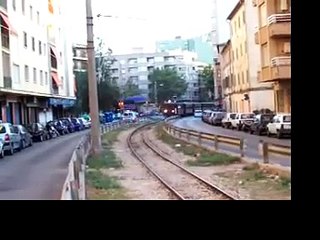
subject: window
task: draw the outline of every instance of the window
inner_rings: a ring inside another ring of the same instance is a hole
[[[40,85],[44,86],[43,85],[44,82],[43,81],[43,72],[44,71],[40,70]]]
[[[35,39],[36,38],[32,37],[32,50],[35,51]]]
[[[44,49],[43,47],[44,52],[43,50],[44,56],[46,56],[46,51],[47,53],[46,49],[47,51],[47,46],[44,42]]]
[[[25,77],[25,81],[28,82],[29,82],[29,68],[26,64],[25,67],[25,72],[24,73]]]
[[[45,85],[48,85],[48,74],[49,73],[45,72]]]
[[[17,84],[21,83],[20,82],[20,69],[19,65],[15,64],[13,64],[13,82]]]
[[[25,32],[23,33],[24,37],[24,47],[27,47],[27,33]]]
[[[12,0],[12,4],[13,10],[16,10],[16,1],[14,0]]]
[[[33,83],[36,84],[37,82],[37,72],[36,68],[33,68]]]
[[[237,82],[239,86],[240,84],[240,76],[241,75],[237,74]]]
[[[247,41],[245,41],[244,46],[244,52],[246,55],[247,51]]]
[[[245,82],[245,78],[244,73],[243,71],[241,75],[242,75],[242,84],[246,83]]]
[[[240,44],[240,56],[243,56],[243,51],[242,44]]]
[[[236,49],[236,61],[238,58],[238,49]]]
[[[39,41],[39,55],[42,55],[42,43],[43,42]]]
[[[246,77],[248,84],[250,80],[249,71],[248,69],[246,72]]]
[[[261,49],[261,53],[262,67],[270,66],[269,65],[269,57],[268,50],[268,46],[269,45],[265,44],[263,45],[262,45]]]
[[[243,24],[245,24],[245,11],[243,11]]]
[[[22,12],[24,16],[25,14],[25,0],[22,0]]]
[[[31,5],[29,10],[30,12],[30,20],[33,20],[33,7]]]
[[[38,10],[37,12],[37,23],[39,26],[40,22],[40,14]]]
[[[266,5],[265,3],[261,5],[259,9],[260,15],[259,13],[260,17],[260,27],[266,26],[267,24],[267,10]]]
[[[241,25],[240,16],[238,18],[238,27],[240,28]]]

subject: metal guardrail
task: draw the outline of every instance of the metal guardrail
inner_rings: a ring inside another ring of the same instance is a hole
[[[86,134],[82,139],[74,151],[70,160],[68,168],[68,173],[63,187],[61,196],[61,200],[86,200],[85,180],[86,162],[91,150],[91,139],[90,134]],[[124,126],[130,126],[133,124],[138,123],[136,122],[120,121],[119,122],[109,123],[101,125],[101,133],[102,135],[106,133],[117,129]],[[141,122],[147,120],[143,118],[138,121]]]
[[[166,132],[175,137],[181,139],[185,138],[187,142],[191,142],[191,137],[195,137],[197,140],[197,144],[201,147],[203,140],[212,141],[215,151],[219,150],[219,144],[225,144],[239,149],[240,153],[240,157],[244,157],[245,153],[246,144],[244,138],[239,138],[207,133],[201,132],[189,129],[181,128],[172,125],[169,121],[176,119],[176,117],[174,118],[166,119],[165,123],[165,127]],[[282,145],[265,142],[261,140],[259,143],[259,148],[258,150],[263,159],[263,163],[269,163],[269,158],[270,154],[275,154],[283,156],[291,156],[291,147]]]

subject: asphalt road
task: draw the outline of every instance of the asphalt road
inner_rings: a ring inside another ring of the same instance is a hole
[[[287,146],[291,146],[291,139],[281,139],[271,138],[264,136],[251,135],[251,134],[245,132],[234,130],[226,129],[219,127],[213,126],[202,122],[201,118],[187,117],[188,118],[183,118],[173,122],[175,126],[183,128],[190,129],[207,133],[215,134],[234,137],[243,138],[245,139],[247,147],[245,151],[245,157],[246,157],[260,161],[262,161],[262,157],[260,155],[258,150],[259,140],[261,140],[272,143],[279,144]],[[283,166],[287,166],[291,167],[291,157],[276,155],[270,155],[270,162],[278,164]],[[239,149],[225,145],[220,144],[221,150],[228,151],[234,153],[240,153]]]
[[[60,199],[63,185],[66,178],[68,169],[67,167],[74,149],[78,144],[82,137],[87,131],[70,134],[51,140],[41,143],[36,143],[31,147],[20,152],[16,152],[13,156],[6,156],[2,159],[0,159],[0,200],[56,200]]]

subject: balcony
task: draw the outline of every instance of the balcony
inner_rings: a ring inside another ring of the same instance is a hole
[[[7,89],[12,89],[12,78],[10,77],[4,77],[4,88]]]
[[[287,13],[289,14],[274,14],[268,17],[267,21],[268,23],[268,29],[269,37],[282,37],[291,36],[291,13]]]
[[[9,35],[4,34],[2,33],[1,35],[2,47],[7,49],[11,48],[10,47]]]
[[[291,79],[291,57],[289,56],[284,56],[280,57],[276,57],[271,59],[271,63],[270,66],[263,67],[261,72],[259,75],[259,80],[262,82],[268,82],[273,81],[286,80]]]

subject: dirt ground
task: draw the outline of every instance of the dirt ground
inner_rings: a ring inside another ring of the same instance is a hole
[[[239,163],[235,164],[218,166],[201,167],[193,166],[188,166],[189,169],[209,181],[216,185],[228,193],[240,199],[246,200],[249,199],[256,200],[275,199],[279,199],[287,200],[291,198],[291,191],[287,188],[280,185],[276,177],[271,175],[257,179],[255,176],[251,176],[251,172],[243,170],[244,167],[249,165],[246,163]],[[148,132],[148,138],[154,142],[153,143],[165,152],[167,152],[170,158],[180,163],[186,164],[186,161],[190,160],[194,160],[194,157],[188,156],[176,151],[173,147],[157,139],[156,130],[154,129]]]
[[[170,194],[153,176],[148,173],[147,169],[144,168],[141,163],[132,156],[130,151],[127,145],[126,140],[129,135],[133,130],[133,129],[121,132],[118,137],[118,141],[114,143],[113,147],[113,151],[116,155],[118,159],[120,159],[124,167],[120,169],[112,169],[104,170],[108,175],[117,177],[120,183],[126,190],[126,195],[128,199],[139,200],[150,200],[154,199],[159,200],[165,200],[170,199]]]
[[[190,170],[216,185],[225,191],[239,199],[256,199],[260,200],[269,199],[284,199],[286,200],[291,198],[291,190],[287,187],[281,187],[279,180],[274,176],[263,177],[251,171],[246,171],[242,169],[249,164],[243,163],[238,163],[229,165],[200,167],[194,166],[190,166],[185,163],[189,160],[194,160],[194,157],[185,155],[181,152],[177,152],[175,148],[157,139],[155,129],[151,129],[146,134],[153,143],[164,152],[166,152],[171,159],[187,166]],[[118,169],[106,169],[101,171],[110,176],[116,177],[123,188],[124,194],[121,194],[119,197],[115,196],[114,199],[121,199],[121,196],[126,196],[125,199],[140,200],[162,200],[173,199],[169,192],[143,167],[141,163],[132,156],[126,142],[127,137],[134,129],[124,131],[119,134],[118,139],[113,145],[112,150],[116,155],[117,159],[122,162],[123,167]],[[103,199],[103,193],[100,198]]]

